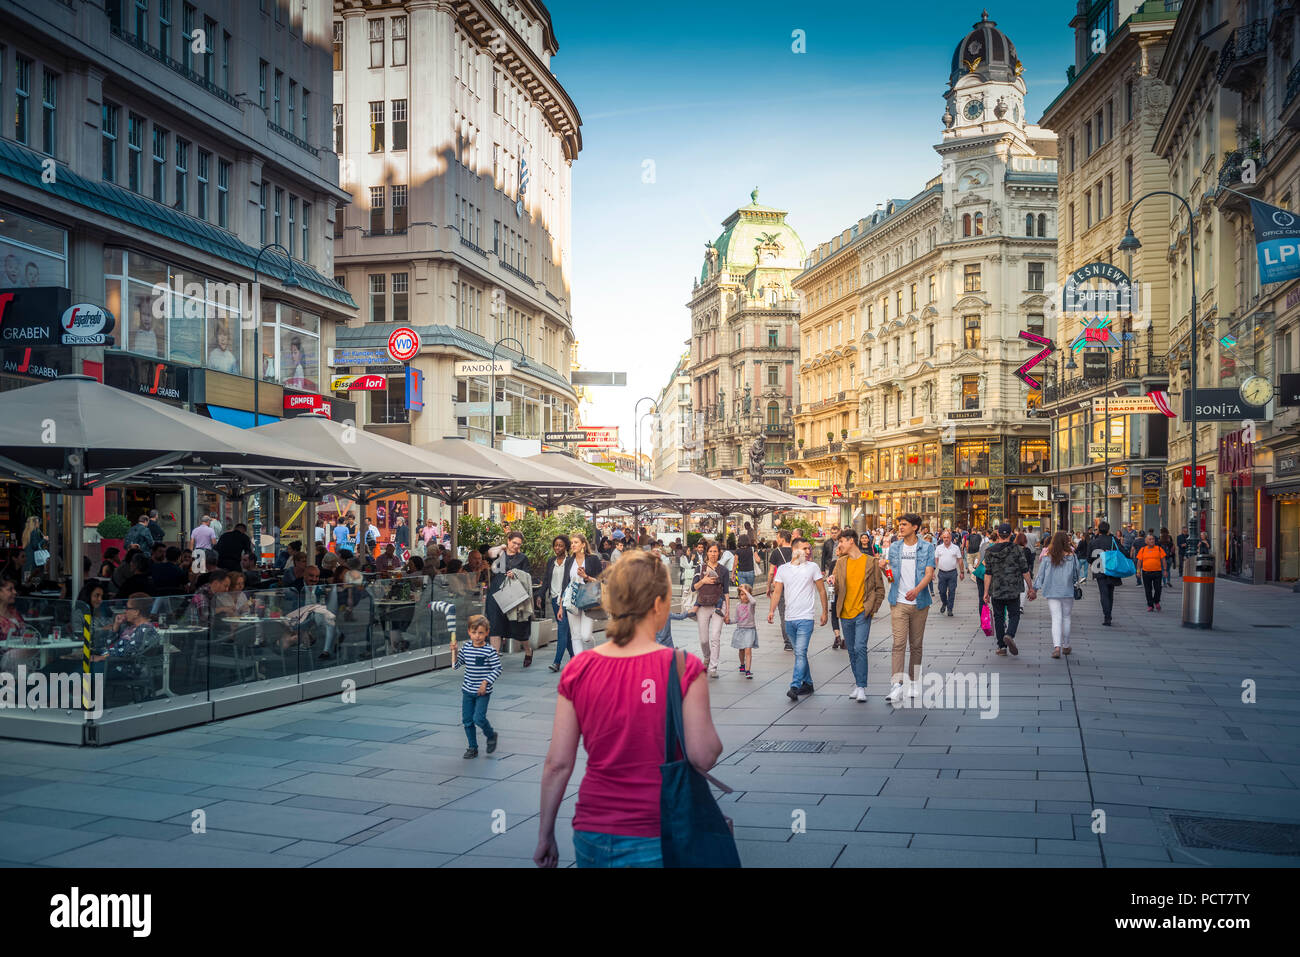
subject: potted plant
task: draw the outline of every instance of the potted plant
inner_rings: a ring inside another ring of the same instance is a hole
[[[800,449],[804,448],[805,441],[802,437],[797,440],[797,444]]]
[[[126,516],[116,514],[107,516],[97,524],[97,531],[100,537],[101,555],[110,547],[115,547],[122,551],[124,538],[132,524]]]
[[[841,429],[841,436],[843,440],[847,440],[847,438],[849,431],[848,429]]]
[[[828,443],[834,442],[834,434],[831,430],[826,433]]]

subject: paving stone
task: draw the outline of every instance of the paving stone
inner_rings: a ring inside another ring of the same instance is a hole
[[[230,786],[257,789],[301,775],[301,771],[231,765],[205,761],[150,758],[117,768],[118,772],[139,778],[153,778],[215,786]]]
[[[967,810],[885,808],[887,807],[870,807],[856,829],[879,831],[910,831],[914,833],[963,834],[994,836],[1071,838],[1073,831],[1068,815]]]
[[[436,786],[383,779],[376,777],[360,778],[336,775],[310,773],[281,784],[272,785],[267,790],[342,799],[357,802],[368,802],[376,806],[388,803],[395,803],[413,806],[442,807],[467,794],[470,789],[453,783]]]
[[[104,834],[6,819],[0,827],[0,861],[22,863],[33,863],[56,854],[93,844],[104,839]]]
[[[109,837],[94,844],[46,857],[37,862],[52,867],[103,867],[107,868],[180,867],[212,868],[229,867],[295,867],[303,865],[302,859],[214,846],[207,844],[151,840],[133,837]]]
[[[208,827],[216,829],[335,842],[373,826],[374,820],[364,815],[331,811],[234,801],[219,801],[204,808]],[[190,817],[187,813],[182,820],[173,819],[167,823],[189,823]]]
[[[367,844],[346,847],[342,850],[324,857],[308,865],[312,867],[335,868],[421,868],[440,867],[454,860],[456,855],[428,851],[380,847]],[[293,848],[287,848],[278,853],[289,855]]]
[[[51,821],[57,821],[59,811],[82,811],[86,808],[93,808],[106,816],[155,821],[160,821],[182,813],[187,814],[196,807],[196,799],[182,795],[73,783],[43,784],[42,786],[7,794],[8,800],[16,804],[48,809],[51,813]]]

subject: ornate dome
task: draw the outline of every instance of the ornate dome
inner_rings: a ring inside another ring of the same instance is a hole
[[[710,274],[710,261],[716,254],[719,267],[725,267],[734,273],[743,273],[759,265],[802,270],[806,252],[800,237],[786,220],[787,211],[758,204],[758,191],[756,187],[750,194],[751,203],[736,210],[723,223],[724,229],[717,239],[706,245],[705,259],[700,278],[701,283],[706,282]]]
[[[1000,81],[1012,81],[1024,71],[1011,39],[996,27],[996,23],[988,18],[988,12],[984,9],[981,19],[956,47],[952,59],[950,78],[950,87],[966,74],[973,74],[983,80]]]

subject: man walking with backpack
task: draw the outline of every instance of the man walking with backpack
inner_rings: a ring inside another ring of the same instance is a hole
[[[770,599],[772,595],[776,572],[779,566],[792,560],[791,533],[784,529],[776,529],[777,546],[770,550],[768,558],[769,569],[768,573],[767,592]],[[777,605],[777,611],[784,643],[784,650],[793,650],[791,643],[785,628],[785,601],[784,596],[780,596]]]
[[[1029,599],[1034,600],[1036,595],[1023,547],[1017,545],[1011,540],[1012,526],[1005,522],[996,527],[997,541],[986,550],[984,557],[986,584],[985,602],[991,605],[998,648],[996,654],[1005,656],[1009,650],[1012,655],[1019,655],[1015,639],[1021,612],[1019,600],[1023,585],[1027,590]]]
[[[982,559],[980,552],[984,540],[977,527],[973,527],[965,537],[966,565],[969,572],[974,576],[975,571]],[[977,577],[976,581],[980,602],[984,602],[983,580]]]
[[[1104,619],[1102,625],[1112,626],[1113,591],[1116,585],[1122,584],[1123,578],[1105,573],[1102,552],[1119,551],[1123,556],[1124,552],[1120,542],[1111,534],[1109,524],[1103,521],[1098,524],[1097,534],[1090,539],[1088,545],[1090,563],[1098,589]]]

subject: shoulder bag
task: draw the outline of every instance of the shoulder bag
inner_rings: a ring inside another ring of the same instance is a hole
[[[730,823],[724,816],[710,790],[710,782],[725,793],[731,793],[731,789],[691,765],[687,757],[684,736],[683,701],[680,672],[684,667],[684,652],[676,651],[669,662],[665,733],[665,762],[661,767],[661,849],[664,868],[737,868],[741,866]]]
[[[1121,579],[1135,574],[1136,568],[1133,562],[1123,551],[1116,547],[1115,539],[1112,535],[1109,548],[1102,553],[1102,566],[1104,574]]]

